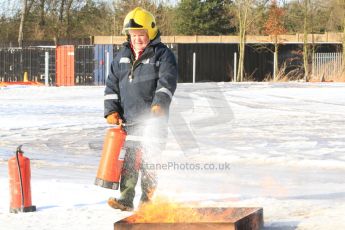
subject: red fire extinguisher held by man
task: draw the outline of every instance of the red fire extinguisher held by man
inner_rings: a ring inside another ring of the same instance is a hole
[[[96,185],[106,188],[111,189],[117,190],[119,187],[120,178],[123,164],[125,155],[125,149],[123,148],[127,133],[123,130],[122,125],[120,125],[108,129],[104,142],[103,147],[101,158],[99,165],[95,182]]]
[[[22,145],[17,147],[15,156],[9,159],[8,164],[9,173],[10,193],[10,213],[27,212],[31,212],[36,211],[36,206],[33,206],[31,202],[31,188],[30,183],[31,175],[30,162],[29,158],[23,156]]]

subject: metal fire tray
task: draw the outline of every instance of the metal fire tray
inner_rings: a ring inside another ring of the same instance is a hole
[[[232,207],[222,208],[208,207],[206,208],[193,208],[202,218],[197,221],[169,221],[163,222],[158,220],[150,222],[135,221],[136,214],[133,215],[114,223],[114,230],[144,230],[148,229],[153,230],[202,230],[206,229],[217,230],[260,230],[263,226],[263,208],[247,207]]]

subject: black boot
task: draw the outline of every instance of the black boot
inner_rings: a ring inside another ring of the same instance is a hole
[[[108,201],[108,205],[113,208],[116,209],[118,209],[122,211],[133,211],[134,208],[133,203],[134,202],[128,203],[126,201],[119,199],[113,198],[109,198]]]

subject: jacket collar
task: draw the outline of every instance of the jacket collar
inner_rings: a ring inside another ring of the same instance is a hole
[[[152,55],[154,48],[154,46],[159,45],[157,44],[161,43],[160,32],[158,32],[157,36],[152,40],[150,42],[144,50],[142,54],[140,56],[136,61],[138,61],[146,58]],[[125,52],[123,56],[125,56],[129,58],[134,62],[135,59],[134,54],[131,48],[131,45],[129,41],[126,42],[122,44],[126,47],[126,48]]]

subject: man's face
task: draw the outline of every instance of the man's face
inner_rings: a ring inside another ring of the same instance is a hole
[[[144,50],[147,45],[148,45],[150,41],[147,32],[147,30],[129,30],[130,39],[133,46],[134,50],[139,51],[140,51]]]

